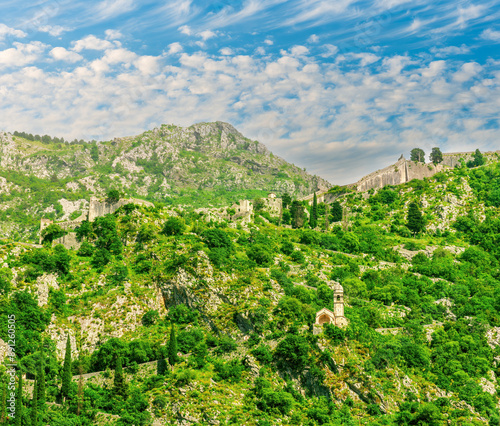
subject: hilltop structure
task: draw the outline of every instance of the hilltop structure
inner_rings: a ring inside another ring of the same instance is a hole
[[[336,281],[333,286],[334,310],[333,312],[326,308],[324,308],[317,312],[316,315],[315,325],[333,324],[339,327],[344,327],[348,325],[348,321],[344,315],[344,296],[343,287]]]

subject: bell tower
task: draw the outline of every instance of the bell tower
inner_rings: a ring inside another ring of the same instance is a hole
[[[343,288],[339,283],[335,283],[334,288],[333,286],[334,308],[334,313],[336,318],[343,317],[344,317],[344,293]]]

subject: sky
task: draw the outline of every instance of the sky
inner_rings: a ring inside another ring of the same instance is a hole
[[[199,122],[222,121],[231,123],[244,135],[265,144],[275,154],[335,184],[353,183],[366,174],[394,163],[402,153],[408,158],[411,148],[420,147],[428,154],[435,145],[445,152],[500,149],[500,0],[469,1],[417,0],[232,0],[215,1],[175,0],[85,0],[1,0],[0,5],[0,131],[25,131],[29,133],[99,141],[139,134],[165,123],[186,126]]]

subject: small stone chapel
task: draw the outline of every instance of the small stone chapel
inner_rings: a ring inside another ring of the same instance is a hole
[[[344,327],[348,325],[348,320],[344,316],[344,293],[343,288],[338,282],[334,282],[333,288],[334,308],[334,313],[325,307],[316,313],[316,318],[315,325],[321,325],[329,323],[335,325],[339,327]]]

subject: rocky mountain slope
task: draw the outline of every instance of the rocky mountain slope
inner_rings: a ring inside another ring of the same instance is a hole
[[[38,343],[45,337],[48,406],[43,415],[47,424],[99,424],[140,425],[155,424],[196,425],[476,425],[499,424],[500,336],[500,249],[500,162],[491,162],[483,167],[446,169],[428,178],[364,193],[350,191],[335,198],[346,214],[338,218],[332,204],[327,223],[325,205],[318,205],[318,227],[294,229],[275,218],[255,212],[252,223],[208,223],[192,208],[124,206],[112,215],[102,217],[79,233],[84,242],[78,252],[57,247],[31,248],[13,242],[1,245],[0,293],[0,322],[12,311],[17,318],[20,365],[33,374],[39,359]],[[340,282],[344,288],[348,326],[342,329],[332,326],[314,327],[315,313],[322,308],[333,309],[333,282]],[[65,341],[69,333],[76,377],[67,405],[58,405]],[[179,358],[171,368],[142,364],[167,358],[172,325],[176,330]],[[123,360],[128,386],[125,394],[117,392],[113,377],[118,357]],[[423,231],[416,232],[409,227],[407,217],[412,202],[424,216]],[[102,371],[83,386],[83,404],[78,416],[78,364],[86,374]],[[32,399],[27,391],[26,410],[32,410]],[[5,330],[0,327],[0,338],[6,340]]]
[[[295,196],[306,195],[320,188],[332,186],[322,178],[314,176],[274,155],[263,144],[247,139],[228,123],[198,123],[187,128],[165,125],[134,137],[117,138],[112,141],[90,144],[72,144],[32,141],[5,133],[0,133],[0,221],[4,235],[13,235],[16,240],[34,238],[34,231],[40,218],[64,220],[75,218],[85,208],[91,195],[103,196],[112,188],[121,191],[122,195],[168,204],[184,204],[202,207],[231,204],[239,199],[252,199],[273,192],[279,194],[287,192]]]

